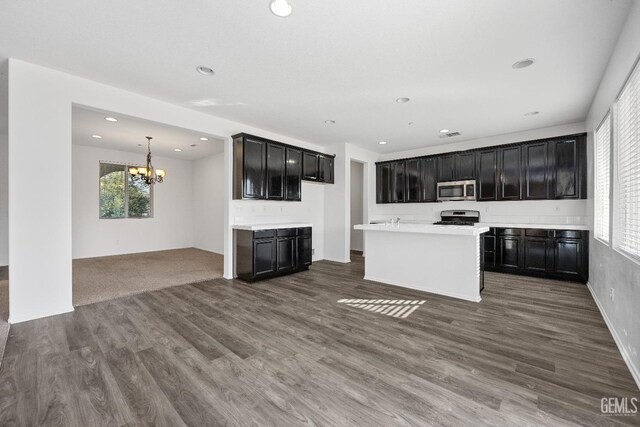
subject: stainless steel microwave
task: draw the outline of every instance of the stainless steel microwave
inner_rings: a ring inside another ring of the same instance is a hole
[[[466,180],[464,181],[438,182],[437,185],[437,201],[476,201],[476,180]]]

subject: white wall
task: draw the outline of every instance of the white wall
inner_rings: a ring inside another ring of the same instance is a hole
[[[363,199],[364,195],[363,190],[364,164],[355,161],[351,161],[350,172],[351,181],[350,190],[350,232],[351,236],[350,249],[352,250],[363,251],[363,230],[354,230],[353,225],[362,224],[364,219],[363,210]]]
[[[4,266],[8,265],[8,139],[7,135],[0,135],[0,266]]]
[[[192,179],[193,199],[193,247],[221,254],[224,254],[224,226],[225,204],[224,153],[214,155],[193,161]]]
[[[168,171],[164,183],[155,185],[153,189],[153,218],[137,219],[132,218],[116,219],[99,219],[99,191],[98,182],[100,161],[136,164],[142,164],[145,160],[144,155],[85,146],[73,145],[72,199],[73,203],[73,246],[72,250],[73,258],[82,258],[192,247],[194,242],[193,212],[194,204],[192,185],[192,161],[169,158],[154,157],[154,164]],[[223,230],[223,219],[218,226]]]
[[[72,167],[71,120],[72,104],[77,104],[189,129],[225,139],[224,163],[225,211],[224,227],[225,277],[231,278],[234,264],[230,216],[235,204],[230,203],[232,159],[231,135],[241,132],[247,132],[312,150],[325,151],[321,146],[236,122],[224,119],[71,75],[14,59],[9,59],[9,134],[9,264],[11,268],[10,297],[10,322],[14,323],[72,311]],[[49,171],[53,164],[56,169],[55,179],[42,181],[40,174],[25,174],[21,171]],[[242,213],[245,220],[255,214],[255,210]],[[47,215],[41,215],[43,205],[47,207]],[[322,189],[314,196],[323,197]],[[315,192],[307,192],[307,197],[313,197]],[[278,220],[279,216],[271,216],[271,220]]]
[[[589,286],[617,343],[626,362],[640,388],[640,303],[640,265],[614,250],[609,246],[592,237],[590,243],[590,271]],[[589,174],[589,194],[588,205],[589,221],[592,231],[594,206],[593,199],[594,176],[593,157],[593,133],[613,103],[640,54],[640,2],[635,1],[633,5],[595,97],[587,118],[586,125],[589,135]],[[614,300],[610,296],[610,290],[614,289]]]

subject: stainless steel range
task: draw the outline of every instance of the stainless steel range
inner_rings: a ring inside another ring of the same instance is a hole
[[[480,215],[479,211],[471,210],[445,210],[440,213],[441,220],[433,224],[438,225],[445,225],[468,226],[472,226],[480,221]]]

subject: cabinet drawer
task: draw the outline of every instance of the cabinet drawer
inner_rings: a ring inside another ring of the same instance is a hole
[[[525,229],[525,236],[530,237],[541,237],[545,238],[550,236],[550,230],[544,229]]]
[[[504,236],[520,236],[521,234],[521,229],[517,228],[500,228],[495,230],[497,230],[497,235]]]
[[[581,239],[582,237],[582,231],[578,230],[556,230],[554,235],[558,238],[562,238]]]
[[[286,229],[278,229],[276,230],[278,238],[279,237],[294,237],[296,234],[296,229],[294,228],[288,228]]]
[[[311,235],[312,233],[312,227],[303,227],[297,229],[297,234],[298,236],[302,236]]]
[[[271,238],[275,237],[275,232],[276,230],[271,229],[269,230],[260,230],[254,231],[253,238],[256,239],[260,239]]]

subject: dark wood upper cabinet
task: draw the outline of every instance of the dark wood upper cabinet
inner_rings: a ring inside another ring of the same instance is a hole
[[[438,182],[449,181],[456,181],[455,164],[455,153],[450,154],[445,154],[437,156],[438,162]]]
[[[417,159],[409,159],[405,161],[405,202],[417,202],[422,201],[421,182],[421,160],[416,158]]]
[[[301,201],[301,186],[302,164],[302,150],[288,147],[286,149],[285,180],[285,199],[289,201]]]
[[[420,192],[421,190],[420,201],[425,202],[436,202],[437,200],[437,157],[425,157],[420,159],[421,163],[420,168],[421,184]]]
[[[467,152],[461,152],[455,154],[455,180],[472,180],[476,178],[475,169],[475,157],[476,153],[472,151]]]
[[[509,147],[503,147],[498,149],[498,200],[521,200],[521,146],[511,146]]]
[[[280,145],[267,143],[266,150],[267,159],[266,160],[266,173],[267,189],[266,198],[270,200],[283,200],[285,196],[285,147]]]
[[[484,201],[493,201],[497,200],[498,187],[497,182],[497,149],[487,149],[485,150],[479,150],[476,154],[476,173],[477,195],[477,200]]]
[[[405,202],[405,161],[399,161],[392,163],[392,202],[397,203]]]
[[[377,190],[376,195],[377,203],[390,203],[392,199],[392,163],[384,163],[382,164],[378,164],[376,168],[377,169],[376,178],[377,185],[376,188]]]
[[[551,168],[549,166],[548,146],[547,142],[533,143],[522,145],[522,198],[527,200],[544,199],[549,199],[550,177]]]
[[[318,155],[314,153],[304,152],[303,155],[303,174],[302,178],[305,180],[318,181]]]
[[[565,199],[586,198],[586,153],[583,137],[579,137],[549,141],[549,147],[551,155],[552,169],[552,198],[559,199]]]
[[[318,182],[329,183],[334,183],[334,167],[333,163],[334,161],[333,157],[320,155],[318,157]]]
[[[265,182],[266,152],[266,142],[260,140],[240,137],[234,138],[234,172],[235,176],[234,183],[234,197],[238,198],[261,199],[265,198],[266,187]]]

